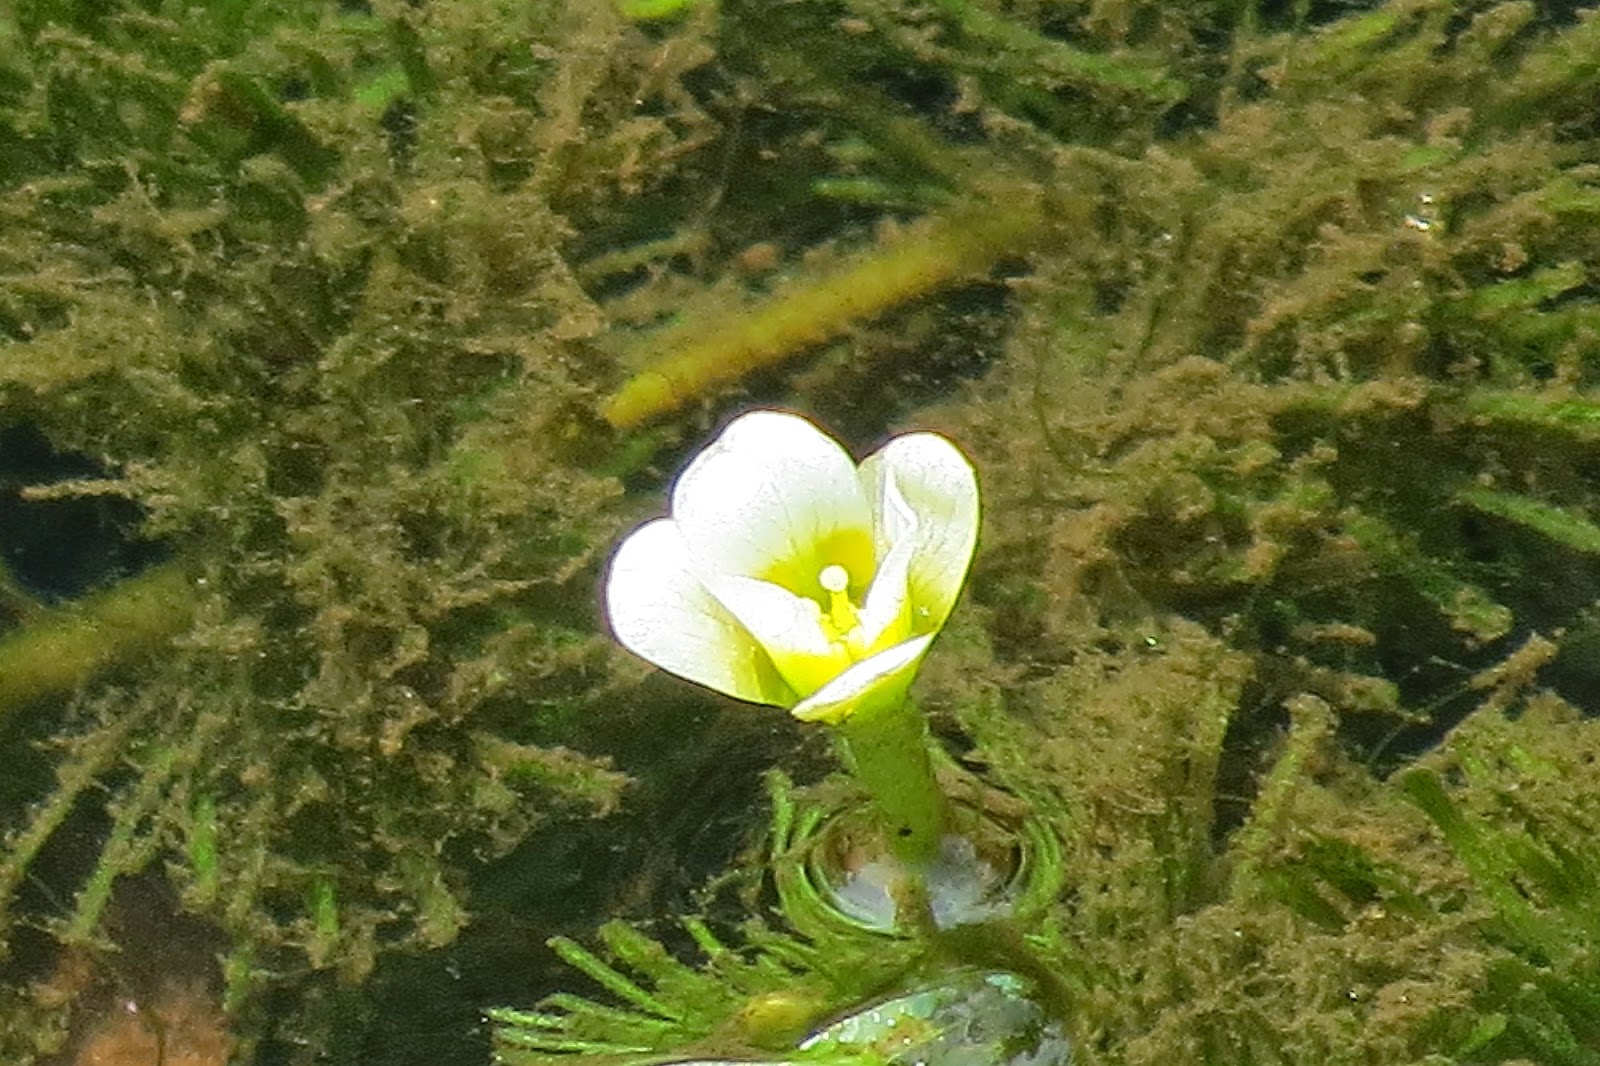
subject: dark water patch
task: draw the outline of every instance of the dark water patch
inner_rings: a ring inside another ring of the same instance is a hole
[[[112,579],[132,573],[164,556],[164,548],[136,536],[142,513],[136,505],[123,498],[105,495],[26,499],[25,489],[83,478],[107,477],[108,471],[87,457],[56,451],[40,433],[28,427],[0,428],[0,558],[15,580],[27,590],[49,601],[68,600]]]

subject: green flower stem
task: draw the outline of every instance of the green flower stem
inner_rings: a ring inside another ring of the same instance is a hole
[[[939,854],[941,842],[951,826],[948,800],[939,787],[930,756],[926,723],[915,707],[904,700],[863,707],[841,720],[836,727],[846,763],[871,797],[882,818],[885,837],[894,856],[913,870],[929,865]]]

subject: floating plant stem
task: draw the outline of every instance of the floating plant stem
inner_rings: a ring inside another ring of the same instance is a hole
[[[988,270],[1003,256],[1023,248],[1029,233],[1040,229],[1041,216],[1033,202],[1016,204],[986,203],[939,218],[892,246],[851,261],[835,271],[795,287],[754,309],[744,308],[672,328],[648,343],[667,352],[629,380],[602,405],[602,415],[616,429],[631,429],[665,415],[750,374],[782,362],[845,331],[850,326],[955,282]]]
[[[168,563],[90,597],[78,605],[42,615],[37,621],[0,639],[0,716],[38,697],[75,686],[95,670],[131,653],[156,647],[187,627],[193,611],[191,589],[180,566]]]
[[[1590,444],[1600,439],[1600,405],[1580,395],[1544,394],[1487,388],[1476,388],[1462,398],[1461,405],[1464,412],[1480,422],[1513,429],[1525,429]]]
[[[142,707],[118,720],[112,728],[97,733],[87,742],[78,759],[65,763],[57,775],[57,787],[35,811],[27,825],[8,840],[8,845],[0,864],[0,927],[4,927],[7,906],[39,853],[57,830],[64,824],[83,794],[94,786],[100,775],[122,758],[128,737],[144,722],[148,708]]]
[[[1574,551],[1589,554],[1600,552],[1600,528],[1574,510],[1555,506],[1523,495],[1480,488],[1465,488],[1456,492],[1457,499],[1475,510],[1522,526]]]
[[[1155,102],[1170,103],[1181,99],[1187,91],[1183,83],[1169,75],[1158,61],[1134,56],[1101,54],[1073,47],[1065,42],[1042,35],[1021,22],[991,14],[984,7],[961,0],[934,0],[932,6],[956,22],[962,33],[996,50],[1006,64],[1026,65],[1110,91],[1129,93]]]
[[[62,928],[60,935],[63,942],[70,944],[86,943],[92,938],[110,901],[117,878],[127,872],[143,868],[159,846],[159,841],[138,830],[165,799],[174,768],[185,754],[180,746],[169,746],[156,751],[138,785],[123,801],[115,812],[115,821],[94,871],[77,893],[72,910],[72,917]]]

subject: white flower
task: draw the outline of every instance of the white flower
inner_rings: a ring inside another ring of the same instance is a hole
[[[673,487],[670,516],[649,522],[624,539],[612,562],[605,591],[610,621],[618,640],[633,652],[670,672],[744,700],[787,707],[801,719],[837,722],[861,707],[901,701],[932,640],[945,623],[964,581],[975,545],[980,508],[973,466],[951,442],[933,433],[898,436],[857,467],[842,447],[800,416],[757,410],[736,419],[690,463]]]

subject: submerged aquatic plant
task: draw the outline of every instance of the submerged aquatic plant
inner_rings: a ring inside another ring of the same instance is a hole
[[[1594,769],[1517,742],[1545,736],[1539,717],[1496,721],[1493,747],[1464,741],[1507,707],[1484,678],[1497,669],[1578,692],[1593,689],[1595,334],[1597,19],[1555,4],[1429,2],[1193,6],[1239,17],[1167,136],[1134,122],[1110,131],[1060,95],[1066,67],[1021,64],[1077,25],[1055,5],[1011,5],[1000,27],[1012,42],[1039,31],[1031,52],[988,49],[1002,34],[957,4],[931,24],[925,4],[861,0],[850,11],[906,55],[966,70],[960,93],[988,134],[1028,145],[1050,191],[1003,359],[979,390],[935,414],[983,467],[991,526],[972,599],[922,673],[926,709],[972,742],[971,760],[1060,834],[1065,887],[1029,940],[1073,992],[1080,1061],[1126,1066],[1554,1061],[1593,1062],[1592,920],[1585,905]],[[1167,4],[1097,4],[1084,23],[1114,27],[1118,45],[1205,29]],[[1527,665],[1518,643],[1566,626],[1568,651]],[[1469,714],[1470,721],[1412,775],[1385,778]],[[812,401],[848,375],[822,371],[798,386]],[[1521,803],[1521,777],[1568,783]],[[1529,708],[1563,708],[1548,692]]]
[[[223,927],[233,1006],[269,976],[332,966],[358,978],[382,949],[448,941],[467,916],[468,870],[556,809],[609,808],[618,778],[558,744],[596,729],[593,694],[608,676],[584,570],[618,528],[617,482],[582,470],[588,408],[617,428],[687,407],[756,367],[837,340],[799,375],[750,385],[838,417],[869,395],[872,434],[908,402],[946,398],[932,414],[983,466],[991,518],[972,609],[950,619],[940,656],[897,662],[882,691],[920,668],[926,709],[984,775],[972,802],[1026,802],[1063,845],[1063,878],[1026,943],[1072,991],[1083,1063],[1336,1064],[1593,1059],[1592,924],[1582,906],[1592,771],[1539,744],[1539,715],[1465,729],[1397,786],[1349,755],[1349,738],[1385,765],[1407,759],[1472,708],[1475,672],[1532,630],[1568,633],[1543,671],[1570,696],[1595,676],[1595,304],[1600,21],[1558,4],[1437,0],[1328,4],[931,4],[909,0],[692,5],[683,23],[628,27],[604,4],[228,4],[224,18],[193,21],[176,5],[28,1],[0,16],[3,416],[104,464],[105,478],[29,491],[120,494],[144,508],[144,534],[170,543],[176,647],[150,666],[88,677],[130,641],[97,641],[96,602],[0,645],[0,656],[67,641],[73,668],[9,673],[8,754],[50,734],[49,759],[7,783],[6,902],[34,877],[68,898],[57,935],[92,941],[121,872],[164,865],[190,907]],[[883,991],[849,972],[881,939],[809,994],[817,968],[770,966],[741,984],[762,1044],[780,1051]],[[632,378],[594,338],[600,325],[675,321],[667,363]],[[821,584],[826,562],[805,572],[823,636],[849,634],[867,589]],[[768,655],[771,702],[800,705],[833,660],[784,646],[796,683]],[[612,1047],[692,1047],[738,1012],[705,966],[703,1026]],[[1023,246],[1027,278],[905,307]],[[77,839],[95,840],[88,874],[43,876]],[[1019,208],[967,229],[998,188],[1020,187]],[[773,248],[781,278],[739,268],[753,239]],[[933,204],[947,223],[904,242],[906,214]],[[860,270],[812,269],[873,236]],[[979,390],[951,400],[949,381],[992,368]],[[1017,952],[956,954],[978,975]],[[1522,779],[1571,781],[1528,802]]]
[[[488,1013],[497,1026],[496,1060],[505,1066],[547,1066],[584,1055],[622,1064],[673,1061],[724,1063],[794,1062],[851,1066],[985,1063],[994,1066],[1065,1066],[1072,1058],[1063,1027],[1030,998],[1030,983],[1010,973],[959,967],[900,987],[884,983],[904,974],[906,960],[896,955],[849,950],[798,941],[767,930],[749,930],[756,942],[742,953],[722,943],[704,922],[691,919],[685,925],[705,960],[699,969],[672,958],[660,944],[617,922],[603,928],[600,937],[616,962],[609,963],[569,940],[554,944],[561,957],[627,1005],[621,1009],[568,995],[552,996],[539,1011],[499,1009]],[[649,987],[640,984],[628,971],[647,977]]]
[[[572,1059],[635,1062],[752,1060],[848,1064],[981,1063],[1063,1066],[1072,1058],[1066,1019],[1071,1009],[1061,983],[1018,930],[1006,921],[974,921],[893,937],[844,918],[826,889],[807,877],[806,849],[837,810],[797,795],[786,777],[775,771],[768,780],[773,805],[766,864],[750,864],[741,873],[746,907],[755,895],[773,901],[773,912],[717,922],[693,915],[680,919],[687,961],[635,926],[613,920],[598,931],[605,958],[564,936],[550,941],[556,955],[605,991],[611,1003],[558,991],[533,1010],[494,1008],[496,1060],[509,1066],[549,1066]],[[1059,855],[1039,853],[1034,898],[1015,901],[1032,916],[1042,912],[1059,889]]]
[[[549,197],[506,176],[553,150],[553,128],[500,155],[488,130],[535,115],[544,82],[527,57],[573,40],[547,11],[480,2],[428,13],[309,2],[219,5],[197,20],[180,4],[28,2],[0,11],[0,426],[24,428],[92,469],[82,478],[5,487],[7,508],[78,496],[121,500],[168,561],[84,602],[25,614],[0,640],[0,745],[6,770],[0,819],[0,983],[23,991],[0,1006],[0,1060],[19,1064],[60,1048],[65,1000],[25,994],[61,957],[105,957],[122,878],[159,869],[183,908],[219,929],[219,960],[191,976],[238,1020],[243,1058],[260,1042],[313,1040],[328,1027],[289,1006],[262,1014],[268,989],[363,981],[386,952],[450,944],[468,919],[469,871],[509,851],[539,826],[614,810],[626,778],[572,732],[611,654],[595,627],[585,568],[619,523],[617,482],[573,463],[565,434],[593,368],[563,363],[594,313],[554,250],[564,227]]]
[[[1527,691],[1528,673],[1514,668],[1480,676],[1478,688],[1490,692],[1480,708],[1435,751],[1398,776],[1399,789],[1424,812],[1471,882],[1464,895],[1479,915],[1487,948],[1482,985],[1473,1001],[1473,1025],[1461,1057],[1467,1063],[1502,1062],[1512,1058],[1587,1066],[1600,1063],[1600,904],[1600,857],[1593,844],[1600,831],[1600,795],[1594,767],[1600,763],[1600,725],[1589,708],[1580,709],[1547,691]],[[1554,653],[1553,645],[1540,641],[1523,657],[1536,663]]]

